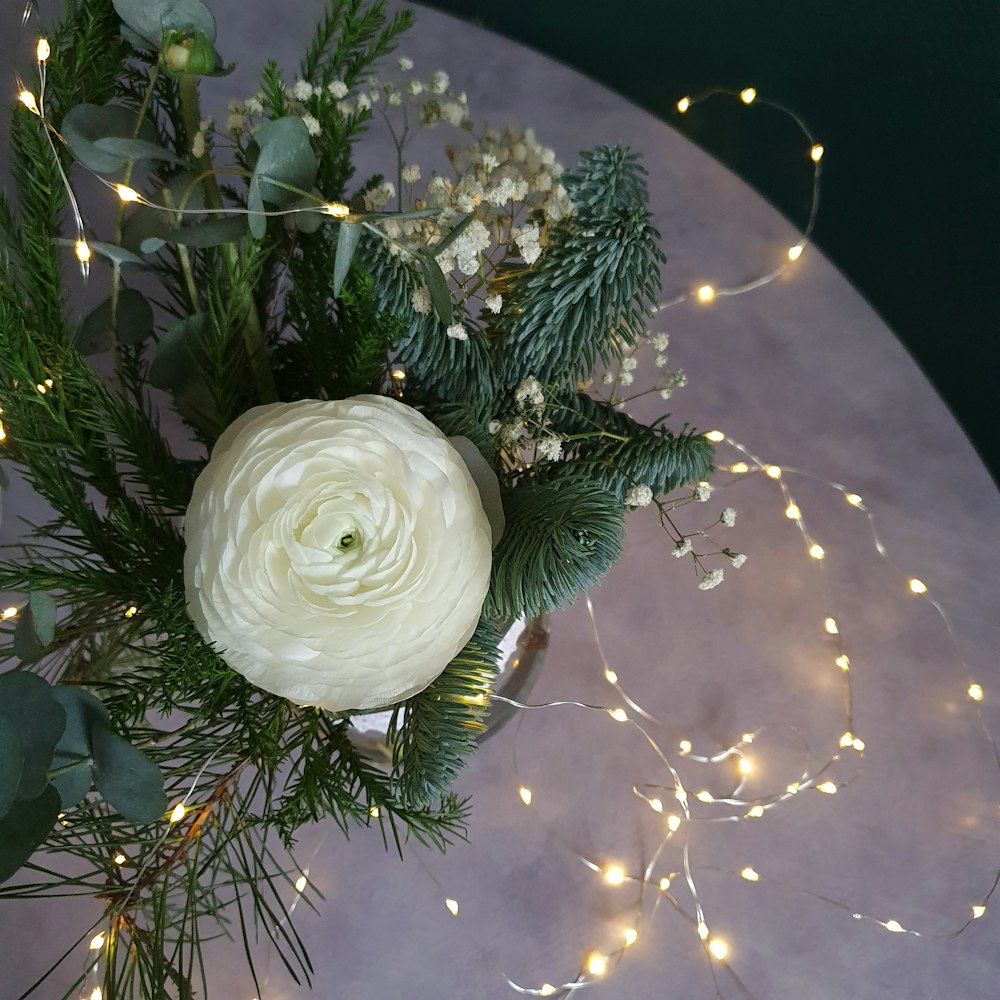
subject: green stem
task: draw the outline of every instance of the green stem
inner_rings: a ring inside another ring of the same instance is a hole
[[[238,249],[232,244],[224,244],[220,249],[228,268],[234,293],[238,295],[245,314],[242,336],[258,397],[261,403],[277,402],[278,395],[269,359],[264,333],[252,294],[248,289],[238,288],[235,279],[239,269]],[[179,80],[182,114],[189,137],[197,134],[201,119],[197,82],[193,76],[184,73]],[[221,210],[223,206],[221,194],[207,153],[196,161],[199,169],[204,172],[203,183],[207,204],[210,209]]]
[[[80,757],[74,761],[65,765],[53,769],[47,772],[47,778],[50,782],[54,778],[81,768],[85,766],[90,767],[94,764],[91,757]]]

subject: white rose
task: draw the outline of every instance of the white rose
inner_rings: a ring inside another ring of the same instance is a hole
[[[185,583],[189,611],[198,629],[229,665],[257,686],[296,702],[338,711],[369,709],[398,702],[424,689],[465,645],[478,623],[491,569],[491,529],[476,486],[461,457],[442,432],[414,409],[384,396],[364,395],[338,401],[304,401],[260,406],[245,413],[222,434],[195,486],[185,520]]]

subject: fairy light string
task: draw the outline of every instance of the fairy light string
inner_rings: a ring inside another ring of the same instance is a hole
[[[729,940],[714,935],[698,894],[697,874],[723,873],[755,885],[770,886],[809,897],[892,933],[933,941],[953,940],[987,914],[988,906],[1000,883],[1000,870],[977,900],[967,905],[969,916],[953,931],[934,933],[905,926],[893,917],[865,912],[843,901],[778,879],[749,864],[737,869],[692,864],[689,836],[700,824],[751,820],[810,791],[834,796],[858,774],[865,749],[864,740],[854,732],[850,663],[840,623],[832,610],[821,624],[821,632],[834,646],[831,667],[841,672],[843,685],[842,734],[833,741],[837,747],[822,765],[803,771],[796,779],[768,794],[745,798],[741,795],[743,781],[753,767],[737,767],[739,774],[731,794],[716,795],[684,783],[678,770],[680,760],[707,767],[751,761],[747,750],[769,726],[749,731],[729,747],[710,754],[698,753],[690,739],[679,740],[676,751],[666,752],[644,725],[629,716],[624,708],[564,700],[530,704],[496,696],[523,712],[571,707],[629,725],[652,750],[666,771],[663,785],[631,785],[632,794],[656,814],[666,816],[666,831],[641,873],[632,874],[621,861],[608,862],[589,857],[567,843],[560,830],[544,822],[537,813],[538,795],[521,772],[514,743],[514,772],[520,803],[529,808],[559,846],[613,888],[631,884],[656,892],[654,905],[645,919],[643,894],[637,897],[633,928],[637,937],[646,932],[662,900],[690,922],[704,948],[718,996],[722,996],[713,966],[723,966],[744,995],[754,996],[729,966]],[[807,558],[823,572],[826,554],[809,528],[788,483],[790,478],[802,476],[840,494],[847,505],[863,513],[875,552],[904,582],[901,592],[928,602],[943,625],[963,677],[965,695],[1000,768],[997,744],[981,711],[986,691],[973,677],[961,653],[950,617],[925,582],[907,573],[891,558],[876,529],[874,513],[861,496],[843,485],[800,470],[769,464],[723,432],[709,432],[708,438],[731,447],[743,460],[719,468],[740,477],[756,472],[775,484],[786,517],[796,523]],[[601,981],[625,955],[627,944],[609,955],[593,952],[604,960],[593,965],[585,958],[574,979],[534,987],[506,979],[513,992],[534,996],[559,996]],[[618,670],[610,664],[601,640],[593,604],[586,599],[601,674],[618,696],[646,720],[657,721],[626,694]],[[681,869],[662,872],[656,864],[673,839],[682,837]],[[844,761],[844,754],[852,754],[857,766],[853,774],[835,780],[826,773]],[[688,891],[690,912],[671,889],[679,877]],[[716,810],[729,807],[722,815],[701,815],[702,809]],[[808,743],[800,732],[805,758],[812,757]]]
[[[635,885],[639,891],[633,924],[623,930],[621,946],[610,951],[589,951],[572,980],[529,987],[506,979],[513,991],[530,996],[563,996],[602,981],[625,956],[627,949],[646,933],[664,900],[688,921],[701,942],[720,996],[715,966],[724,967],[747,996],[752,996],[728,963],[729,943],[713,934],[699,895],[695,874],[720,871],[754,884],[771,885],[806,895],[850,914],[853,919],[875,923],[889,932],[936,940],[956,937],[984,916],[1000,881],[1000,871],[962,926],[947,934],[931,934],[902,926],[897,920],[860,912],[842,901],[778,880],[748,865],[736,870],[692,865],[689,833],[701,823],[738,822],[757,818],[811,790],[832,795],[851,782],[853,774],[835,781],[825,776],[850,752],[863,759],[865,743],[854,731],[850,661],[836,615],[831,612],[823,621],[823,632],[834,643],[833,667],[841,672],[843,695],[842,735],[830,741],[835,749],[820,766],[802,771],[784,787],[762,796],[743,798],[743,789],[753,765],[747,749],[767,727],[760,727],[721,752],[697,753],[691,740],[682,740],[668,754],[631,712],[653,726],[662,724],[629,695],[605,654],[590,598],[586,603],[603,676],[625,707],[562,700],[533,705],[501,697],[496,698],[522,711],[567,708],[599,713],[617,725],[625,724],[641,736],[665,770],[663,786],[631,785],[632,794],[647,808],[664,817],[664,834],[642,871],[633,875],[619,862],[600,862],[577,852],[555,835],[563,847],[611,888]],[[860,497],[842,485],[804,472],[766,464],[744,446],[719,432],[710,432],[709,439],[735,449],[743,458],[727,470],[737,476],[760,472],[777,483],[786,517],[796,523],[809,558],[822,570],[827,553],[811,533],[786,480],[789,475],[806,476],[839,493],[866,516],[875,552],[906,579],[909,592],[929,604],[941,619],[965,677],[965,694],[1000,769],[1000,751],[981,710],[986,693],[962,656],[950,617],[924,581],[904,574],[890,558],[878,534],[873,513]],[[822,164],[825,151],[799,115],[779,102],[762,98],[749,86],[738,92],[716,87],[676,103],[680,115],[717,94],[737,99],[746,106],[759,105],[772,107],[793,120],[805,139],[813,173],[812,196],[808,222],[780,265],[743,284],[728,287],[706,283],[657,305],[658,312],[691,300],[703,305],[760,288],[778,278],[799,259],[811,240],[819,207]],[[41,120],[71,208],[76,237],[70,242],[84,278],[88,277],[93,251],[80,207],[52,137],[60,138],[46,117],[46,67],[52,51],[45,37],[36,43],[37,94],[18,80],[18,101]],[[735,764],[738,775],[731,792],[720,796],[686,785],[678,769],[679,761],[706,767]],[[247,208],[193,209],[157,203],[129,185],[94,175],[125,204],[137,204],[179,217],[190,215],[250,215]],[[348,206],[317,199],[316,205],[263,212],[267,218],[315,212],[341,221],[351,218]],[[208,760],[194,780],[188,793],[173,807],[160,845],[186,816],[190,800],[209,764]],[[656,865],[674,841],[681,840],[681,869],[662,872]],[[523,781],[514,762],[521,804],[537,813],[536,793]],[[115,932],[114,924],[88,941],[88,952],[104,952]],[[295,881],[289,917],[308,886],[308,865]],[[693,909],[689,912],[671,888],[681,878]],[[459,916],[459,901],[445,895],[445,905],[452,916]],[[101,955],[88,958],[87,974],[96,976]],[[23,8],[22,26],[27,25],[35,7],[31,0]],[[15,618],[19,610],[12,606],[0,612],[3,619]],[[94,984],[89,1000],[102,999],[101,987]],[[119,851],[112,860],[119,868],[128,861]],[[145,868],[138,869],[133,885],[140,885]],[[654,902],[645,914],[646,890]],[[803,738],[803,753],[810,757],[808,742]],[[6,436],[0,421],[0,442]],[[701,815],[704,806],[715,815]]]

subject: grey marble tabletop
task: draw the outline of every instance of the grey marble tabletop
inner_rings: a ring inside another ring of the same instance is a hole
[[[780,482],[762,475],[720,476],[715,505],[733,504],[739,517],[725,540],[750,558],[716,590],[702,593],[648,509],[630,517],[624,559],[592,596],[606,655],[628,694],[661,722],[649,730],[683,772],[686,787],[724,793],[734,763],[699,769],[677,751],[681,739],[709,755],[766,726],[747,753],[755,763],[747,794],[783,791],[805,769],[838,752],[843,720],[837,641],[850,653],[855,731],[866,751],[843,750],[831,776],[852,781],[833,796],[805,789],[759,818],[740,823],[702,821],[733,812],[718,803],[692,803],[697,821],[686,828],[693,877],[712,934],[728,942],[727,963],[710,960],[695,931],[678,836],[658,860],[654,875],[673,873],[672,897],[636,922],[637,882],[611,886],[579,859],[638,875],[653,855],[674,802],[658,815],[633,794],[632,785],[664,785],[663,766],[635,728],[571,707],[524,713],[486,743],[458,784],[475,798],[468,840],[442,856],[412,844],[404,862],[385,850],[376,831],[358,831],[349,841],[325,826],[305,831],[298,855],[325,901],[294,916],[315,965],[314,995],[323,1000],[387,997],[427,1000],[514,997],[505,977],[532,989],[572,981],[592,951],[613,956],[631,926],[640,936],[588,995],[616,999],[751,997],[766,1000],[1000,997],[996,923],[991,911],[953,938],[989,890],[1000,863],[1000,774],[967,692],[970,674],[986,691],[982,717],[1000,732],[997,607],[1000,501],[986,472],[939,398],[888,328],[821,253],[811,247],[782,278],[757,291],[704,306],[688,302],[656,317],[691,384],[670,402],[676,420],[722,430],[786,474]],[[664,124],[565,66],[467,24],[418,8],[418,23],[401,48],[422,75],[443,68],[468,95],[473,121],[530,125],[566,164],[597,142],[623,141],[642,154],[649,171],[651,202],[665,251],[664,298],[702,284],[737,285],[765,271],[798,237],[791,225],[743,183]],[[223,55],[241,63],[236,75],[213,84],[218,104],[253,93],[258,61],[271,55],[292,73],[321,3],[214,0]],[[623,700],[605,680],[584,604],[554,617],[550,652],[531,698],[619,706]],[[0,995],[17,997],[89,911],[83,904],[0,908]],[[210,945],[212,998],[247,1000],[256,995],[237,943]],[[262,1000],[306,998],[262,943],[258,951]],[[876,554],[865,515],[834,490],[792,468],[844,485],[874,511],[892,566]],[[827,558],[814,561],[785,510],[784,482]],[[2,541],[16,538],[15,515],[33,509],[30,496],[15,482],[8,494]],[[635,414],[652,420],[667,406],[655,397],[635,405]],[[958,644],[951,642],[929,596],[949,610]],[[385,146],[365,152],[362,170],[385,167]],[[907,591],[911,575],[931,588],[924,598]],[[530,809],[517,797],[520,784],[534,792]],[[838,638],[823,629],[828,615],[837,616]],[[721,465],[743,458],[723,444]],[[746,865],[761,874],[755,883],[738,876]]]

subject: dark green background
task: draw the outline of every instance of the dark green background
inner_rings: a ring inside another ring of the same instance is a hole
[[[673,0],[434,0],[428,4],[522,41],[594,77],[666,120],[743,176],[794,222],[805,224],[810,196],[810,163],[802,161],[802,138],[790,121],[764,107],[748,110],[719,97],[681,118],[674,110],[678,97],[717,85],[737,89],[753,84],[760,94],[797,110],[826,149],[820,212],[814,239],[893,329],[941,393],[996,478],[1000,478],[1000,437],[995,412],[1000,356],[1000,290],[997,286],[1000,154],[997,107],[1000,90],[1000,4],[995,0],[836,0],[693,0],[684,4]]]

